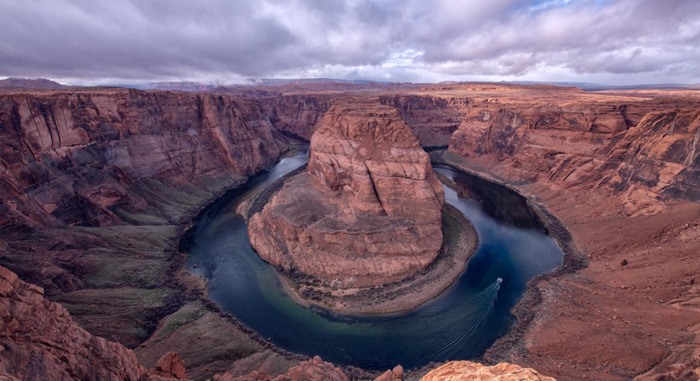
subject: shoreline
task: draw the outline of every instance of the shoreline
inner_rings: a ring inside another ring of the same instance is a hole
[[[186,263],[190,253],[186,248],[190,241],[193,230],[203,214],[219,200],[231,192],[240,191],[243,186],[253,178],[269,168],[265,167],[257,172],[226,186],[220,187],[211,193],[211,197],[200,200],[198,204],[182,215],[175,224],[176,228],[174,235],[168,239],[167,254],[172,261],[171,265],[164,271],[165,283],[173,287],[182,288],[185,296],[178,305],[178,309],[190,302],[201,302],[205,310],[219,316],[229,324],[239,330],[250,340],[264,349],[260,353],[267,351],[289,361],[299,362],[310,359],[309,356],[299,353],[291,352],[272,343],[260,334],[241,322],[215,302],[209,298],[207,288],[209,283],[209,279],[192,274],[187,268]],[[292,145],[273,162],[272,166],[276,165],[282,159],[295,155],[304,149],[305,145]],[[174,332],[168,337],[176,336]],[[364,374],[362,369],[359,373]],[[170,316],[166,314],[163,318]]]
[[[451,205],[445,204],[443,215],[443,231],[445,239],[437,257],[429,266],[405,279],[379,287],[335,289],[322,285],[312,286],[308,285],[318,280],[296,281],[276,269],[283,292],[299,304],[307,307],[318,308],[332,312],[347,315],[369,315],[398,313],[415,308],[437,297],[447,290],[464,273],[468,261],[474,253],[478,244],[478,236],[470,221]],[[316,296],[320,295],[320,301],[302,297],[301,292]]]
[[[436,259],[424,269],[403,280],[378,287],[350,288],[335,288],[314,277],[292,277],[275,268],[282,292],[302,306],[322,309],[334,313],[349,315],[369,315],[397,313],[415,308],[437,297],[450,287],[464,273],[468,261],[474,253],[478,244],[478,234],[468,219],[452,206],[446,203],[443,212],[443,245]],[[264,187],[253,192],[245,199],[241,201],[236,211],[247,222],[252,215],[260,211],[269,200],[286,182],[305,169],[305,164]]]
[[[535,320],[535,309],[541,304],[542,295],[538,285],[563,275],[574,273],[588,266],[588,261],[576,245],[568,229],[564,223],[548,211],[545,206],[520,191],[513,185],[501,179],[484,172],[471,168],[465,163],[460,162],[459,157],[448,152],[438,150],[430,154],[431,162],[450,166],[465,173],[476,176],[509,189],[526,198],[528,206],[537,214],[546,228],[550,236],[554,238],[564,254],[562,264],[558,267],[549,272],[537,275],[528,281],[525,293],[511,311],[515,319],[508,332],[496,340],[479,359],[487,364],[495,364],[505,360],[510,353],[519,349],[524,345],[523,338],[525,332]],[[444,154],[450,154],[447,158]]]

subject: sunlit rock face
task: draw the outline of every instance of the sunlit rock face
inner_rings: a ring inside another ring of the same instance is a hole
[[[438,254],[442,243],[441,216],[444,199],[442,187],[432,169],[428,155],[420,148],[418,141],[394,108],[374,103],[350,101],[330,108],[311,139],[309,164],[307,172],[296,176],[287,182],[262,211],[251,218],[249,225],[251,243],[263,259],[286,271],[311,275],[338,285],[359,287],[385,284],[405,278],[430,264]]]
[[[423,381],[525,381],[555,381],[555,378],[544,376],[533,369],[521,367],[517,365],[506,363],[500,363],[493,366],[486,366],[481,364],[468,361],[453,361],[439,367],[431,371],[420,380]]]

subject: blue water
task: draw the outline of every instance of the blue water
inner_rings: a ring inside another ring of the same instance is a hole
[[[302,154],[283,160],[273,168],[255,177],[245,186],[228,194],[206,209],[200,216],[187,240],[189,255],[187,266],[192,273],[204,275],[208,280],[209,297],[240,321],[280,347],[293,352],[321,356],[324,360],[369,369],[385,369],[400,364],[407,368],[420,367],[432,361],[468,359],[478,357],[499,337],[506,333],[513,320],[510,311],[525,291],[527,281],[535,275],[549,271],[562,264],[563,254],[554,240],[541,231],[541,224],[533,220],[533,229],[522,228],[525,223],[519,219],[516,227],[504,217],[503,209],[508,210],[511,206],[499,204],[501,211],[497,219],[487,215],[481,206],[487,196],[498,191],[481,192],[479,202],[461,197],[452,189],[445,187],[446,202],[457,208],[472,222],[479,236],[479,244],[463,275],[439,297],[410,311],[384,316],[340,316],[298,305],[282,292],[277,274],[272,267],[261,260],[250,246],[244,221],[235,212],[235,207],[242,196],[251,190],[274,180],[305,163],[308,156]],[[435,170],[462,185],[465,175],[448,167],[440,167]],[[523,211],[524,205],[512,205],[513,210]],[[513,197],[496,197],[495,199],[512,201]]]

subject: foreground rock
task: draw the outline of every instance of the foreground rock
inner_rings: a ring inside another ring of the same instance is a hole
[[[422,381],[557,381],[553,378],[545,376],[534,370],[503,362],[493,366],[488,366],[468,361],[453,361],[434,369],[419,380]],[[234,377],[227,373],[214,376],[213,381],[348,381],[347,377],[342,370],[316,356],[311,360],[303,361],[297,366],[290,368],[286,373],[273,377],[261,372],[255,371],[245,376]],[[404,370],[400,365],[391,370],[387,370],[373,381],[403,381],[405,375]],[[363,377],[362,379],[371,379]]]
[[[42,288],[22,281],[15,274],[4,267],[0,267],[0,319],[3,323],[0,327],[0,379],[43,380],[79,379],[84,380],[169,380],[186,378],[184,363],[175,353],[169,353],[160,360],[156,369],[147,371],[139,364],[134,353],[122,345],[90,334],[73,322],[67,310],[60,305],[44,298]]]
[[[213,378],[214,381],[349,381],[348,377],[344,374],[342,370],[316,356],[310,360],[302,361],[299,365],[292,367],[285,373],[276,377],[272,377],[264,373],[257,371],[252,372],[248,375],[239,377],[234,377],[227,373],[222,375],[215,375]]]
[[[249,222],[249,235],[253,246],[262,258],[287,273],[311,276],[341,287],[377,286],[403,279],[430,264],[438,254],[442,243],[441,218],[444,195],[440,182],[432,171],[429,158],[395,109],[373,103],[350,103],[331,107],[311,139],[308,172],[294,177],[275,195],[260,213],[253,215]]]
[[[429,372],[421,381],[555,381],[554,378],[544,376],[532,369],[519,367],[521,366],[505,363],[501,363],[494,366],[486,366],[481,364],[468,361],[455,361],[446,364]]]

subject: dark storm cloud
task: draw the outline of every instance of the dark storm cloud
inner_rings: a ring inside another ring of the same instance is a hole
[[[166,0],[98,1],[0,0],[0,76],[42,76],[58,78],[181,79],[244,77],[323,75],[362,73],[404,79],[411,75],[432,78],[475,75],[514,76],[561,71],[577,75],[608,73],[614,77],[644,73],[692,82],[699,81],[700,2],[692,0],[547,0],[543,1],[505,0],[477,1],[361,0],[346,1],[280,0],[200,1]],[[400,57],[403,52],[412,52],[409,61]]]
[[[101,76],[186,75],[186,70],[236,72],[243,74],[256,74],[296,65],[293,59],[287,60],[280,56],[289,47],[298,42],[290,31],[276,20],[256,13],[251,4],[222,1],[218,2],[151,1],[115,2],[75,1],[71,2],[37,1],[21,2],[4,2],[0,22],[3,38],[0,48],[3,57],[0,63],[3,72],[16,72],[29,71],[54,73],[58,75],[92,75]]]

